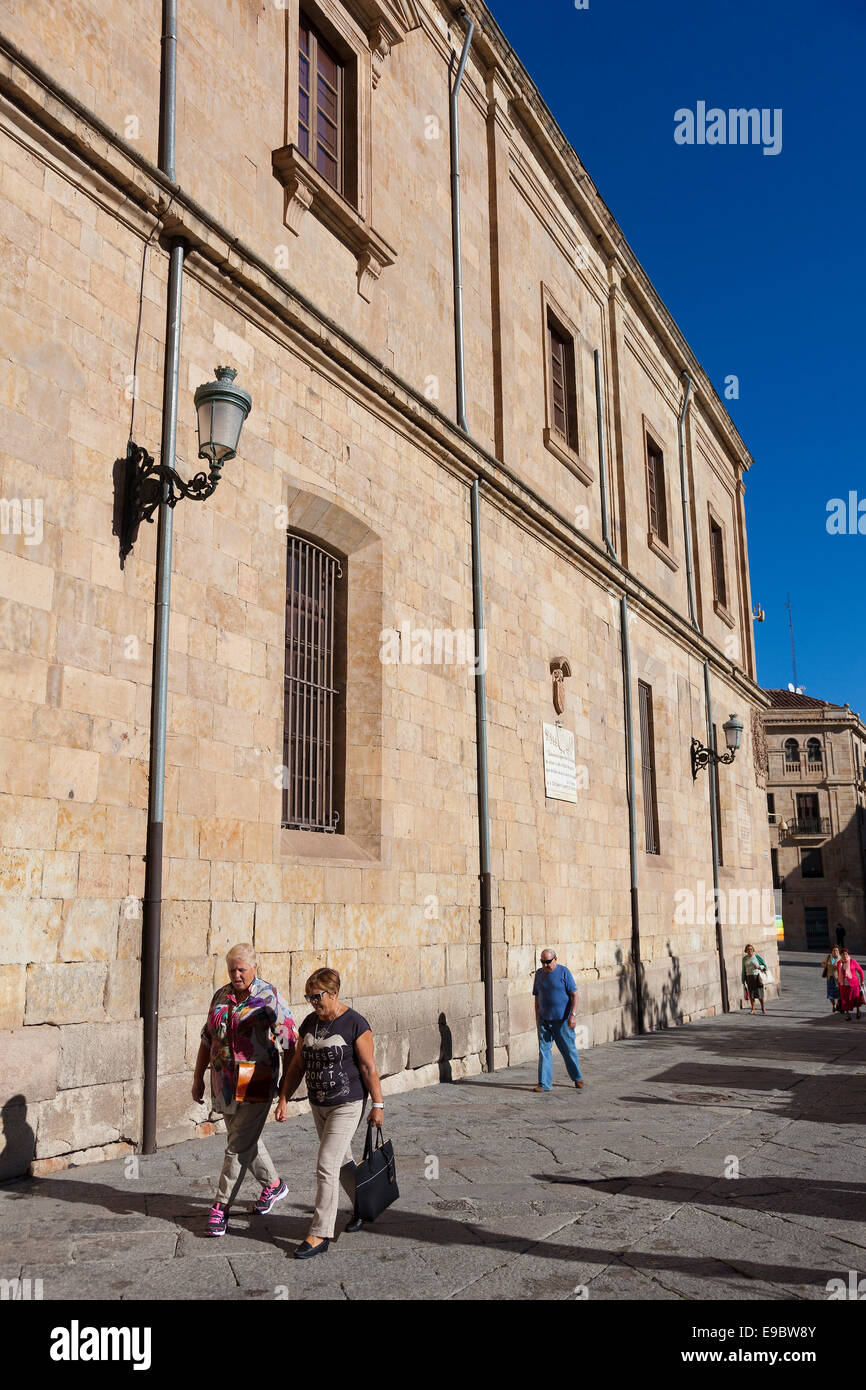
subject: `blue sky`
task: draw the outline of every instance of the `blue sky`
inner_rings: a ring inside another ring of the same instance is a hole
[[[786,598],[791,593],[799,681],[809,695],[852,706],[866,719],[866,627],[861,618],[866,567],[866,534],[828,534],[828,502],[858,494],[866,533],[866,471],[863,440],[866,193],[864,189],[863,109],[866,8],[862,0],[743,0],[685,7],[670,0],[591,0],[584,11],[565,0],[527,6],[524,0],[488,0],[489,6],[575,149],[721,397],[729,374],[739,378],[739,398],[724,402],[755,460],[745,482],[753,602],[762,604],[767,620],[755,626],[759,682],[784,687],[793,678]],[[750,107],[782,110],[780,153],[764,155],[761,146],[676,144],[674,112],[701,102],[723,109]]]

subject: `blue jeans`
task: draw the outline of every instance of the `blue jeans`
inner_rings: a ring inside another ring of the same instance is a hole
[[[553,1077],[552,1046],[554,1042],[562,1055],[570,1078],[574,1082],[582,1080],[574,1030],[568,1026],[567,1019],[557,1020],[538,1020],[539,1051],[538,1084],[546,1090],[552,1089]]]

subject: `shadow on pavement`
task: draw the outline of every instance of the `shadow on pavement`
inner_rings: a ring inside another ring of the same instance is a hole
[[[640,1177],[629,1176],[597,1179],[573,1177],[556,1174],[532,1174],[536,1179],[546,1183],[574,1186],[580,1189],[659,1201],[669,1200],[682,1205],[684,1191],[695,1194],[689,1200],[700,1206],[712,1205],[731,1210],[742,1206],[744,1212],[762,1211],[830,1217],[841,1220],[862,1221],[866,1204],[866,1184],[831,1179],[808,1181],[781,1176],[777,1178],[708,1178],[706,1174],[694,1174],[669,1170],[663,1170]]]

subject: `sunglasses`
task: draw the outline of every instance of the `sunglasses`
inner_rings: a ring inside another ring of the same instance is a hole
[[[556,956],[548,960],[542,960],[541,962],[542,966],[547,966],[555,964],[556,960]]]
[[[305,1001],[313,1004],[321,1002],[321,1001],[329,991],[325,991],[313,994],[304,994]]]

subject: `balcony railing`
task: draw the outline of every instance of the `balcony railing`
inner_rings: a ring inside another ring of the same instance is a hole
[[[795,762],[785,761],[783,765],[785,775],[799,776],[801,771],[801,763],[799,760]]]
[[[830,818],[810,817],[799,817],[788,821],[787,826],[789,835],[822,836],[830,835]]]

